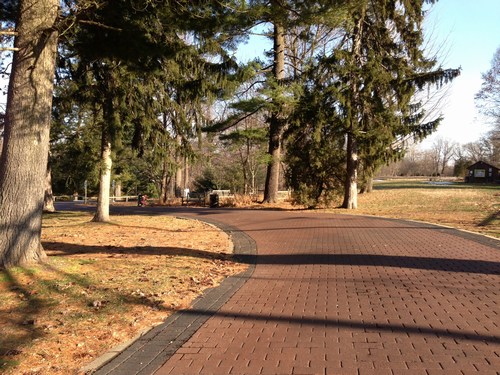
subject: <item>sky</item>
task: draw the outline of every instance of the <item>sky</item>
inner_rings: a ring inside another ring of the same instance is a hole
[[[432,44],[442,51],[440,59],[444,68],[462,68],[461,75],[451,83],[446,96],[446,105],[441,109],[444,119],[436,133],[423,142],[422,147],[430,147],[437,137],[454,141],[461,144],[476,141],[489,130],[488,120],[479,113],[475,105],[474,96],[480,89],[482,81],[481,74],[489,70],[496,49],[500,47],[500,0],[439,0],[432,8],[425,25],[426,36],[430,39]]]
[[[440,111],[444,119],[436,132],[421,143],[420,148],[430,148],[437,138],[441,138],[463,144],[476,141],[489,130],[488,122],[476,109],[474,97],[479,90],[482,82],[481,74],[489,70],[494,53],[500,46],[500,0],[440,0],[431,7],[424,26],[425,34],[427,40],[426,47],[431,55],[437,54],[440,65],[444,68],[462,68],[461,75],[446,87],[446,94]],[[261,38],[253,40],[238,51],[237,57],[244,61],[262,54],[263,49],[270,49],[270,43]]]

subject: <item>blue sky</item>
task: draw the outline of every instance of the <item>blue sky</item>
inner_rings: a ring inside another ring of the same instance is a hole
[[[431,145],[437,136],[461,143],[475,141],[489,129],[488,121],[480,115],[475,106],[474,95],[479,91],[482,80],[480,74],[490,69],[492,59],[496,49],[500,47],[500,0],[440,0],[432,8],[426,23],[426,33],[435,46],[441,46],[442,54],[441,59],[443,67],[451,68],[462,67],[462,74],[450,86],[447,96],[446,105],[441,109],[445,119],[436,133],[424,142],[423,146]]]
[[[421,146],[426,149],[439,137],[463,144],[469,142],[475,141],[489,129],[487,122],[478,112],[475,106],[474,95],[479,91],[481,84],[481,73],[485,72],[491,67],[491,61],[496,50],[500,45],[500,0],[440,0],[431,7],[425,23],[425,34],[428,39],[431,53],[437,53],[440,64],[445,68],[462,68],[462,74],[446,88],[446,96],[440,111],[444,118],[437,132],[423,142]],[[251,42],[241,48],[238,52],[238,58],[244,61],[252,58],[261,55],[263,50],[271,48],[270,42],[262,38],[253,38]]]

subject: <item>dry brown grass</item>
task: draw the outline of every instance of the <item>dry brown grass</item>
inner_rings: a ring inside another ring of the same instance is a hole
[[[49,256],[47,264],[16,268],[0,272],[0,295],[2,299],[0,310],[0,371],[9,374],[71,374],[109,349],[134,337],[141,331],[161,322],[175,311],[187,307],[204,289],[218,285],[226,277],[243,271],[247,267],[231,261],[231,244],[227,235],[214,227],[197,221],[162,217],[113,216],[113,224],[90,223],[91,216],[81,213],[59,213],[45,217],[43,228],[44,246]]]
[[[111,224],[92,223],[90,214],[68,212],[45,216],[43,228],[43,242],[49,256],[46,264],[0,271],[0,371],[9,374],[72,374],[107,350],[135,336],[141,331],[163,320],[175,311],[186,307],[206,288],[218,285],[226,276],[242,272],[247,267],[231,260],[231,244],[226,234],[211,226],[197,221],[177,219],[166,216],[116,216]],[[416,220],[440,224],[500,237],[500,189],[495,186],[480,186],[460,184],[436,186],[424,181],[399,181],[380,182],[373,193],[359,196],[359,209],[354,211],[328,210],[340,213],[373,215]],[[235,205],[240,207],[298,209],[287,201],[277,205],[261,205],[251,200],[236,197]]]
[[[478,185],[458,183],[447,185],[440,185],[432,184],[427,180],[416,181],[412,180],[394,180],[379,182],[375,185],[375,189],[372,193],[359,195],[359,208],[351,212],[338,209],[333,211],[342,213],[371,215],[420,221],[438,224],[466,230],[500,238],[500,187],[496,185]]]

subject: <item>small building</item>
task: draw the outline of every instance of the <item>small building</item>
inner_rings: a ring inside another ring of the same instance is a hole
[[[482,161],[478,161],[472,165],[467,168],[468,173],[465,178],[465,182],[476,183],[487,183],[500,182],[500,169],[490,164],[486,163]]]

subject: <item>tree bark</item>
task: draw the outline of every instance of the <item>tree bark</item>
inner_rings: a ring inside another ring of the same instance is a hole
[[[358,161],[358,157],[357,144],[355,139],[352,134],[347,134],[347,173],[345,183],[344,200],[341,208],[352,209],[357,209],[357,195]]]
[[[371,193],[373,190],[373,177],[371,176],[365,177],[366,180],[364,181],[362,186],[360,189],[360,193],[362,194]]]
[[[269,140],[269,145],[268,152],[270,159],[267,169],[264,196],[264,203],[276,203],[279,187],[281,152],[281,145],[283,129],[283,124],[282,115],[276,107],[270,117]],[[275,79],[278,84],[285,78],[285,29],[279,22],[275,22],[274,27],[274,55],[273,74]]]
[[[167,204],[168,200],[170,183],[171,177],[169,172],[168,165],[167,161],[165,160],[163,164],[162,179],[160,188],[160,192],[159,205],[163,205]]]
[[[189,168],[190,170],[189,160],[187,156],[184,156],[184,160],[183,177],[183,192],[184,190],[184,189],[189,188],[190,172]]]
[[[46,212],[55,212],[54,201],[53,193],[52,189],[51,172],[50,162],[47,167],[46,173],[45,184],[44,204],[43,211]]]
[[[369,193],[373,192],[373,178],[374,177],[370,176],[368,177],[367,177],[362,190],[361,192],[364,193]]]
[[[176,161],[175,184],[175,195],[178,199],[182,196],[184,187],[182,182],[183,176],[183,171],[182,167],[183,161],[183,156],[181,152],[181,147],[182,139],[180,135],[177,135],[176,140],[178,147],[178,148],[176,152]]]
[[[267,168],[265,189],[264,196],[264,203],[277,203],[277,195],[279,188],[280,169],[281,149],[281,141],[280,126],[277,122],[276,116],[273,114],[271,119],[268,154],[270,155],[270,160]]]
[[[346,178],[344,186],[344,200],[341,207],[348,209],[357,209],[357,204],[358,186],[357,188],[359,158],[358,151],[358,144],[356,138],[360,125],[359,123],[363,117],[360,93],[360,79],[354,68],[354,73],[351,74],[350,83],[351,88],[350,97],[348,108],[347,121],[348,126],[347,133],[346,158]],[[363,21],[366,9],[363,6],[360,11],[359,17],[354,28],[352,40],[352,50],[353,60],[355,67],[362,66],[361,57],[361,40],[363,29]]]
[[[115,187],[115,189],[114,193],[113,193],[116,198],[121,198],[122,196],[122,183],[120,179],[117,179]]]
[[[120,115],[118,111],[118,106],[116,93],[117,65],[114,61],[110,61],[102,68],[105,69],[103,76],[106,78],[101,83],[104,91],[103,110],[103,117],[101,142],[100,184],[97,205],[97,209],[92,221],[97,222],[110,222],[109,210],[112,164],[112,148],[111,137],[112,131],[115,135],[120,126]]]
[[[45,255],[40,240],[47,162],[49,146],[49,136],[57,40],[58,36],[54,26],[58,15],[59,7],[59,0],[21,0],[18,5],[19,13],[16,27],[17,35],[14,46],[19,50],[14,55],[7,102],[4,141],[0,164],[0,266],[9,267],[43,259]]]
[[[101,152],[100,182],[100,184],[96,212],[92,220],[93,222],[110,222],[109,209],[111,174],[112,165],[111,150],[111,143],[109,139],[108,129],[106,125],[103,125],[102,135]]]

